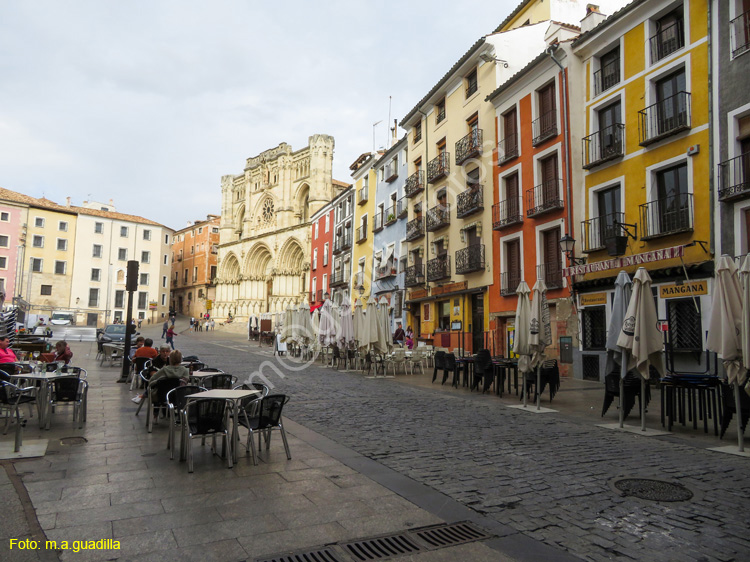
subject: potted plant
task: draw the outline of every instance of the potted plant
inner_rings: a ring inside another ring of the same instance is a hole
[[[395,216],[393,213],[389,213],[387,216],[387,222],[391,222],[395,220]]]

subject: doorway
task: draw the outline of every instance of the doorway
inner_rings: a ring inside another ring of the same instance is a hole
[[[98,313],[87,313],[86,325],[92,327],[90,326],[96,327],[98,324]]]
[[[484,337],[484,293],[478,293],[471,296],[471,317],[472,325],[471,329],[472,335],[472,353],[475,353],[479,350],[485,348]]]

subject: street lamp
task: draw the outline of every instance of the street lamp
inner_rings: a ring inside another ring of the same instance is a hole
[[[487,53],[480,54],[480,59],[486,63],[494,62],[502,64],[504,68],[508,68],[508,62],[504,60],[497,58]]]
[[[330,295],[328,291],[326,291],[323,296],[324,297],[324,301],[330,299]]]
[[[566,233],[560,240],[559,244],[562,251],[566,256],[572,265],[582,265],[586,263],[586,258],[576,258],[574,255],[575,241],[576,240]]]

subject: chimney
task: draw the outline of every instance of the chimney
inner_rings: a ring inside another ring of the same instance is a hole
[[[398,139],[398,135],[397,131],[398,125],[398,120],[394,118],[394,124],[391,130],[392,134],[391,142],[391,146],[395,145],[397,143]]]
[[[581,21],[581,33],[586,33],[598,25],[608,17],[599,11],[599,6],[592,4],[588,4],[586,8],[586,15]]]
[[[66,198],[66,205],[69,209],[71,206],[71,197],[69,196],[67,197]]]

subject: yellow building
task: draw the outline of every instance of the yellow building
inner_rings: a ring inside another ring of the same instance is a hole
[[[632,275],[641,264],[648,269],[658,291],[657,308],[674,350],[697,353],[704,349],[713,270],[712,252],[712,207],[710,194],[707,5],[706,0],[656,0],[647,2],[637,1],[583,33],[573,44],[574,51],[582,61],[586,78],[580,95],[586,126],[582,144],[584,176],[583,188],[577,199],[576,214],[580,222],[580,250],[587,255],[587,263],[570,268],[566,273],[574,277],[582,323],[580,367],[574,370],[584,378],[603,380],[604,350],[614,279],[621,268]]]
[[[377,184],[377,170],[373,167],[379,156],[368,152],[361,155],[351,166],[354,190],[354,211],[353,215],[354,235],[352,249],[352,273],[349,293],[353,306],[360,295],[369,300],[371,292],[373,241],[373,232],[372,228],[375,212],[375,192]]]

